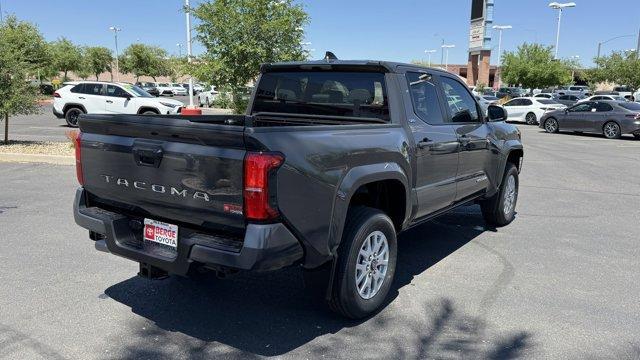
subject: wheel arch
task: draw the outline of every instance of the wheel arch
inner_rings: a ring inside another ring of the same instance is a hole
[[[380,163],[360,166],[350,169],[343,178],[338,187],[334,203],[329,236],[328,240],[330,252],[334,254],[341,241],[348,210],[351,205],[363,205],[378,208],[390,216],[398,233],[404,227],[411,213],[411,207],[410,194],[407,175],[397,163]]]
[[[65,104],[62,110],[63,115],[66,116],[66,112],[71,108],[78,108],[82,110],[85,114],[87,113],[86,109],[83,104],[77,103],[69,103]]]
[[[157,113],[155,114],[160,114],[160,112],[158,108],[151,106],[142,106],[138,109],[137,114],[141,114],[145,112],[146,111],[153,111]]]

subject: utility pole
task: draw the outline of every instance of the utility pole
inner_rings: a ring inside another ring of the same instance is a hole
[[[427,55],[428,53],[428,67],[431,67],[431,58],[432,54],[436,52],[436,50],[426,50],[424,51]]]
[[[513,27],[510,25],[505,25],[503,26],[495,25],[491,28],[498,30],[499,32],[498,53],[498,66],[497,73],[498,75],[497,88],[500,89],[501,83],[501,50],[502,34],[503,30],[507,29],[511,29]]]
[[[443,64],[444,60],[444,50],[445,40],[446,39],[442,38],[441,45],[441,56],[440,67]]]
[[[115,52],[116,56],[115,57],[116,77],[116,81],[119,81],[119,63],[118,56],[119,58],[118,49],[118,32],[122,30],[116,26],[112,26],[108,29],[114,32],[115,44]]]
[[[455,45],[449,44],[443,44],[442,47],[443,50],[446,49],[445,69],[445,71],[448,71],[448,65],[449,49],[455,47]]]
[[[636,49],[636,57],[639,58],[640,58],[640,30],[639,28],[638,35]]]

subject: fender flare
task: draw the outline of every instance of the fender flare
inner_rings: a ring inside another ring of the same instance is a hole
[[[503,174],[506,168],[506,164],[509,156],[512,152],[518,150],[522,151],[524,150],[523,146],[521,142],[517,140],[506,140],[503,146],[503,150],[501,151],[501,155],[498,167],[496,170],[496,174],[497,184],[496,188],[499,189],[501,185]]]
[[[344,227],[346,220],[347,213],[352,197],[357,189],[366,184],[378,181],[389,180],[397,180],[402,184],[405,190],[405,215],[403,221],[404,225],[411,214],[410,188],[409,181],[405,172],[399,164],[392,162],[385,162],[358,166],[350,169],[342,179],[336,191],[328,239],[329,252],[335,256],[337,248],[341,242]]]

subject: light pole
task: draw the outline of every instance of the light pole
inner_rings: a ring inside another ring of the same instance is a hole
[[[118,50],[118,32],[122,30],[116,26],[112,26],[108,29],[114,32],[115,44],[115,58],[116,76],[116,80],[119,81],[119,68],[118,57],[119,57]]]
[[[445,70],[448,71],[448,61],[449,49],[455,47],[455,45],[451,44],[443,44],[441,46],[443,50],[446,49],[445,62]]]
[[[431,67],[431,58],[432,54],[436,52],[436,50],[426,50],[424,51],[427,55],[428,53],[428,66]]]
[[[497,89],[500,89],[501,81],[501,48],[502,36],[503,30],[510,29],[513,27],[510,25],[495,25],[491,28],[498,30],[499,32],[498,53],[498,70],[497,72],[498,74]]]
[[[185,0],[186,23],[187,37],[187,62],[190,63],[192,62],[192,47],[191,26],[191,22],[190,7],[189,0]],[[194,109],[193,94],[193,78],[191,75],[189,78],[189,108]]]
[[[602,45],[614,40],[627,37],[631,37],[635,36],[632,34],[628,34],[630,35],[625,35],[617,36],[601,42],[598,42],[597,53],[596,59],[600,58],[601,51],[601,47]]]
[[[555,54],[554,58],[558,60],[558,51],[560,32],[560,28],[561,22],[562,12],[564,8],[568,8],[575,7],[576,3],[572,2],[566,3],[561,3],[553,2],[548,5],[550,8],[558,10],[558,15],[557,30],[556,39]]]
[[[182,54],[182,46],[184,46],[180,43],[177,43],[176,46],[178,47],[179,51],[179,58],[181,58]]]

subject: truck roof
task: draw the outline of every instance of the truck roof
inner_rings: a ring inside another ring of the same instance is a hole
[[[323,69],[321,68],[329,69],[333,67],[344,69],[352,68],[355,70],[363,70],[368,68],[371,70],[381,70],[385,72],[400,72],[397,68],[402,67],[411,68],[417,70],[428,70],[444,73],[448,73],[442,69],[431,67],[427,67],[419,65],[407,63],[372,60],[314,60],[312,61],[300,61],[288,62],[266,63],[261,65],[261,72],[279,71],[288,70],[304,70]]]

